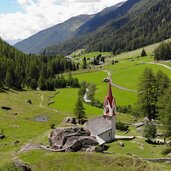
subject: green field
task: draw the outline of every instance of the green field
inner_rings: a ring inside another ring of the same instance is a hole
[[[118,171],[126,170],[131,171],[144,171],[165,170],[165,171],[169,170],[169,168],[163,165],[156,164],[144,161],[142,159],[126,155],[114,154],[108,155],[110,154],[89,153],[51,153],[39,150],[36,151],[28,152],[21,155],[20,154],[20,158],[26,162],[27,162],[31,163],[32,169],[35,170],[39,170],[43,171],[50,170],[55,171],[59,170],[66,171],[85,171],[83,170],[89,171],[93,171],[95,170],[102,171],[104,170],[109,171],[113,170]]]
[[[146,143],[144,139],[138,138],[132,141],[123,141],[126,147],[120,147],[117,141],[109,144],[108,152],[113,153],[109,155],[100,154],[68,153],[53,153],[37,150],[32,151],[18,155],[18,152],[24,144],[30,143],[48,145],[48,134],[51,132],[50,125],[54,123],[58,127],[66,116],[73,116],[73,110],[77,99],[78,89],[71,88],[59,89],[53,92],[31,91],[8,91],[0,94],[0,132],[3,131],[7,138],[0,140],[0,169],[4,170],[11,160],[17,156],[26,162],[28,162],[34,170],[48,170],[50,165],[52,170],[68,170],[68,168],[73,168],[69,170],[81,170],[81,165],[86,170],[92,170],[92,168],[96,168],[98,170],[110,170],[115,167],[117,171],[125,169],[130,170],[144,170],[166,170],[166,168],[171,166],[160,165],[160,166],[145,162],[141,159],[134,158],[127,155],[129,153],[143,158],[152,157],[167,157],[162,155],[162,151],[167,147],[165,145],[159,146],[154,146]],[[73,77],[78,78],[80,82],[84,81],[94,83],[96,84],[96,90],[95,97],[102,102],[107,93],[108,87],[108,83],[106,83],[102,80],[107,76],[107,71],[111,71],[113,83],[132,90],[137,90],[140,76],[146,67],[152,68],[155,73],[160,70],[167,74],[171,80],[171,70],[163,66],[149,63],[154,61],[151,55],[153,50],[159,44],[155,44],[145,48],[148,54],[148,57],[138,58],[142,49],[122,54],[112,57],[106,59],[106,64],[100,67],[95,67],[91,69],[77,71],[72,73]],[[137,92],[129,91],[114,87],[112,87],[114,95],[116,99],[117,105],[134,105],[137,100]],[[85,110],[88,118],[91,118],[102,115],[103,109],[96,108],[84,103]],[[135,118],[128,114],[117,114],[117,121],[119,121],[131,124],[135,122]],[[127,135],[141,136],[132,125],[129,126],[130,130]],[[11,107],[11,110],[7,111],[1,109],[2,106]],[[87,58],[94,55],[96,55],[100,52],[86,54]],[[171,66],[171,62],[159,62],[168,66]],[[118,60],[118,64],[112,65],[111,60]],[[117,131],[116,135],[126,135],[123,132]],[[40,121],[40,119],[45,117],[46,121]],[[27,102],[30,98],[32,105]],[[52,103],[51,106],[47,104]],[[110,166],[106,165],[107,162]],[[108,56],[110,53],[106,53]]]

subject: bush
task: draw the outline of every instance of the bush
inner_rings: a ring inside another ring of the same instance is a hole
[[[163,156],[164,155],[169,155],[167,154],[171,153],[171,147],[168,147],[162,151]]]
[[[103,103],[102,103],[97,99],[93,100],[93,101],[91,105],[98,108],[103,108]]]
[[[54,124],[50,124],[50,128],[53,129],[55,129],[55,124],[53,123]]]
[[[129,130],[129,126],[126,124],[121,122],[117,122],[116,125],[116,129],[122,131],[128,131]]]
[[[141,57],[147,56],[147,54],[144,48],[141,53]]]
[[[156,126],[152,123],[150,122],[146,125],[145,126],[143,132],[143,136],[148,139],[148,140],[153,139],[156,137],[156,130],[157,132]]]
[[[117,106],[117,111],[121,113],[132,113],[132,106],[130,105],[126,106]]]

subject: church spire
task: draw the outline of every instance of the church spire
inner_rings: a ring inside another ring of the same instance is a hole
[[[112,83],[111,84],[111,80],[110,78],[109,85],[108,94],[108,98],[110,102],[111,107],[112,106],[113,98],[111,85]]]
[[[116,112],[115,109],[116,111],[115,100],[112,94],[112,84],[111,77],[110,73],[108,73],[109,85],[108,90],[108,94],[105,98],[104,105],[104,114],[102,115],[107,116],[111,116],[115,115]]]

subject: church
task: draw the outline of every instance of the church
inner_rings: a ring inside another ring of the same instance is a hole
[[[112,89],[111,85],[112,83],[110,78],[109,83],[108,94],[105,98],[104,103],[104,111],[102,116],[92,119],[86,122],[86,128],[90,131],[91,135],[91,136],[95,136],[99,144],[100,145],[104,144],[104,143],[113,141],[115,139],[116,121],[116,104],[115,99],[112,94]]]

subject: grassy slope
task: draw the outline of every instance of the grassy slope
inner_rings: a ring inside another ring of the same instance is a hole
[[[34,143],[39,143],[48,144],[47,137],[50,131],[50,123],[60,124],[64,117],[73,115],[72,113],[77,97],[78,89],[60,89],[56,91],[61,93],[56,95],[54,99],[55,103],[50,106],[46,105],[52,100],[51,97],[56,93],[54,92],[26,91],[22,92],[16,92],[0,93],[0,106],[8,106],[12,108],[12,110],[7,112],[0,109],[0,131],[3,129],[7,138],[3,140],[0,140],[0,168],[11,160],[15,156],[17,151],[25,144],[31,141]],[[153,45],[146,48],[149,56],[145,58],[136,58],[132,61],[127,58],[138,56],[142,49],[137,50],[126,54],[122,54],[115,57],[107,59],[107,65],[100,69],[95,68],[96,71],[90,70],[87,72],[81,71],[79,75],[77,71],[75,76],[81,81],[93,82],[97,85],[96,98],[103,101],[107,91],[107,84],[102,81],[106,76],[105,70],[109,69],[112,73],[113,83],[133,89],[137,89],[138,79],[145,67],[152,67],[155,72],[159,69],[168,74],[171,79],[171,71],[161,66],[149,64],[141,64],[139,63],[153,61],[150,55],[156,45]],[[152,146],[147,144],[141,139],[136,139],[135,141],[125,142],[125,147],[123,148],[118,146],[118,142],[111,143],[109,150],[110,152],[126,154],[131,153],[144,157],[162,157],[161,152],[166,146]],[[46,153],[38,151],[35,151],[24,154],[20,158],[32,163],[31,158],[36,155],[35,160],[41,168],[48,167],[50,160],[59,162],[58,157],[62,158],[62,160],[66,159],[65,156],[61,157],[62,154],[58,154]],[[118,104],[121,105],[134,104],[136,101],[136,97],[137,93],[125,91],[116,88],[112,88]],[[88,118],[90,118],[101,115],[102,110],[84,104]],[[124,122],[133,122],[133,118],[129,115],[123,114],[117,114],[117,120]],[[46,122],[37,122],[33,119],[40,115],[45,115],[50,119]],[[72,160],[76,161],[82,155],[78,153],[74,154],[69,154]],[[130,126],[130,131],[128,135],[139,135],[136,131],[134,127]],[[102,167],[103,164],[98,166],[93,159],[90,167]],[[115,65],[111,65],[111,60],[114,59],[119,60],[119,63]],[[26,102],[30,98],[33,104],[31,105]],[[123,135],[123,133],[118,131],[117,134]],[[40,98],[43,94],[44,101]],[[33,167],[38,167],[33,162]],[[58,165],[53,164],[53,167],[57,167]],[[13,143],[18,140],[18,144]],[[85,160],[83,166],[87,164]],[[118,161],[122,159],[119,157]],[[44,107],[40,106],[41,103]],[[166,64],[170,66],[170,63]],[[100,158],[96,159],[100,161]],[[55,111],[56,108],[58,112]],[[17,115],[13,114],[17,113]]]
[[[163,170],[167,170],[165,166],[150,163],[142,160],[138,158],[122,155],[117,154],[113,155],[102,154],[94,153],[53,153],[45,152],[40,150],[38,151],[34,151],[22,154],[20,158],[26,162],[29,162],[33,171],[41,170],[42,171],[50,170],[54,171],[58,170],[67,171],[79,171],[77,170],[84,171],[82,170],[90,171],[99,170],[97,171],[102,171],[104,170],[109,171],[113,170],[118,171],[124,170],[132,171],[136,170],[142,171]]]

